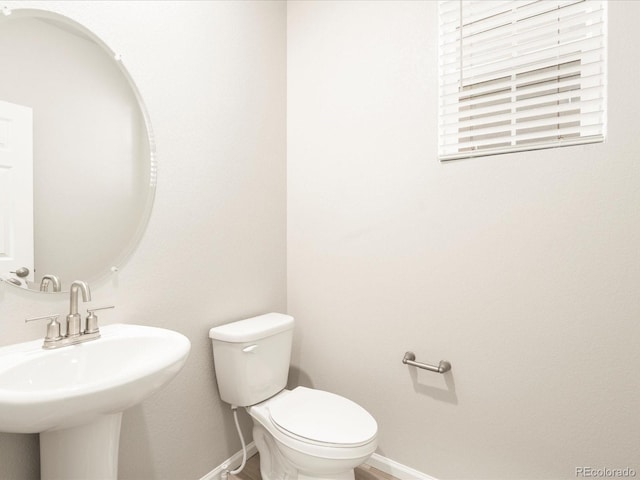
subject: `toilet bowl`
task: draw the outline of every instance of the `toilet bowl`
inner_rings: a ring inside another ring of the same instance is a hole
[[[290,390],[284,390],[267,401],[248,407],[247,411],[254,421],[253,437],[261,456],[261,469],[263,480],[280,480],[285,478],[312,479],[354,480],[354,468],[366,461],[377,448],[377,425],[372,416],[357,404],[343,397],[328,392],[301,387]]]
[[[289,367],[293,332],[293,317],[275,312],[211,328],[209,335],[212,341],[216,379],[221,399],[234,407],[244,407],[253,420],[253,437],[260,456],[261,475],[264,480],[354,480],[354,468],[367,460],[377,447],[377,425],[375,419],[363,408],[351,400],[329,392],[299,386],[291,390],[285,389]]]

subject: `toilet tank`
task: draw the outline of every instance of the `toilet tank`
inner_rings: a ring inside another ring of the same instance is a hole
[[[220,395],[222,400],[234,406],[247,406],[262,402],[284,389],[287,382],[290,361],[294,321],[293,316],[277,313],[270,313],[212,328],[209,333],[212,343],[216,377]]]

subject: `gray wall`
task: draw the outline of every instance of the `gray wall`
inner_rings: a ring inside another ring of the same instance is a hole
[[[228,407],[219,400],[213,374],[208,328],[218,324],[269,311],[286,310],[285,234],[286,222],[285,121],[286,89],[286,5],[279,2],[5,2],[10,8],[39,7],[66,15],[88,27],[121,55],[147,104],[156,137],[159,171],[156,201],[149,227],[137,251],[121,271],[107,282],[93,287],[93,304],[115,304],[117,309],[101,316],[102,323],[126,322],[166,327],[186,334],[192,342],[192,352],[182,373],[165,389],[123,415],[119,479],[198,479],[241,448]],[[45,298],[0,284],[0,345],[39,338],[44,334],[43,325],[24,325],[24,317],[68,310],[68,296]],[[0,479],[38,479],[37,436],[0,434]]]
[[[288,3],[288,310],[298,321],[296,360],[301,380],[351,398],[368,408],[380,423],[379,453],[440,479],[576,479],[576,467],[632,467],[640,474],[639,436],[640,294],[640,179],[637,77],[640,2],[609,2],[609,134],[605,144],[496,156],[443,164],[437,160],[438,63],[437,2],[309,1]],[[450,360],[454,368],[450,377],[415,371],[400,363],[405,350],[414,350],[419,361]]]

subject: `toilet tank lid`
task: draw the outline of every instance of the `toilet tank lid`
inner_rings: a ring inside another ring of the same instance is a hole
[[[209,332],[209,337],[215,340],[232,343],[240,343],[249,342],[268,337],[287,330],[293,329],[294,321],[293,317],[285,314],[274,312],[226,324],[211,328]]]

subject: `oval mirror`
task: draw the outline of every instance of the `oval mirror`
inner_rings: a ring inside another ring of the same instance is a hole
[[[53,291],[58,280],[64,292],[75,279],[94,282],[117,270],[135,248],[147,224],[155,192],[155,159],[150,123],[137,89],[119,58],[95,35],[73,20],[52,12],[28,9],[5,10],[0,15],[0,206],[0,277],[9,283],[37,291]]]

